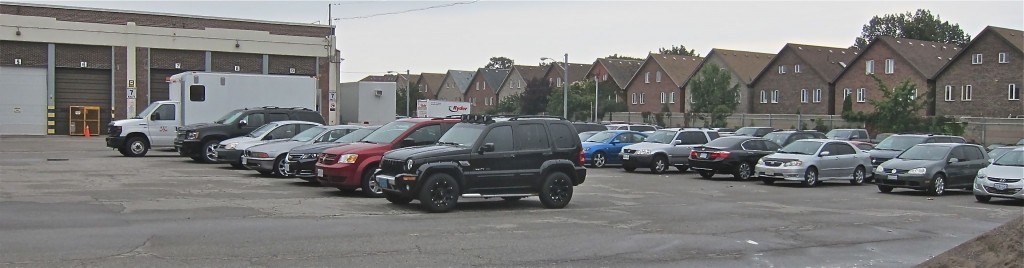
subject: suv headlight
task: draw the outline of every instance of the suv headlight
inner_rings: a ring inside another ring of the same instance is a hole
[[[225,144],[225,149],[230,150],[234,150],[238,144],[237,142],[233,142],[235,143],[230,143],[226,145]]]
[[[411,171],[412,170],[414,165],[414,161],[412,159],[408,159],[406,162],[406,163],[405,167],[407,171]]]
[[[640,149],[635,152],[635,154],[640,155],[648,155],[652,153],[651,150],[647,149]]]
[[[803,162],[798,160],[796,161],[791,161],[784,164],[783,166],[802,166],[803,164]]]
[[[926,173],[927,171],[927,169],[922,167],[923,168],[915,168],[908,171],[907,174],[914,175],[922,175]]]
[[[195,131],[197,132],[188,132],[187,135],[186,139],[193,140],[198,139],[199,135],[199,132]]]
[[[343,154],[345,155],[341,155],[337,163],[341,163],[352,164],[356,162],[358,158],[358,154]]]

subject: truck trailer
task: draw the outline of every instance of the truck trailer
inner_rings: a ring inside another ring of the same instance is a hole
[[[456,116],[466,114],[470,114],[472,105],[467,102],[444,101],[440,100],[418,100],[417,102],[416,117],[441,117]]]

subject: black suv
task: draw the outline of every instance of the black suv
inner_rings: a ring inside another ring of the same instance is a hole
[[[245,108],[232,111],[212,123],[203,123],[187,125],[179,128],[174,143],[175,147],[181,156],[187,156],[197,161],[207,163],[215,163],[217,159],[216,147],[220,141],[244,135],[267,123],[288,120],[306,121],[324,124],[324,120],[320,113],[306,108],[283,108],[271,106],[254,108]]]
[[[459,198],[484,198],[499,197],[513,202],[527,196],[539,196],[541,203],[548,208],[564,208],[572,197],[573,187],[584,182],[587,172],[583,165],[583,148],[574,128],[570,122],[560,118],[539,116],[495,117],[476,115],[463,115],[459,123],[441,137],[437,145],[415,147],[393,150],[385,154],[375,178],[384,191],[387,200],[396,204],[406,204],[415,199],[420,200],[421,206],[431,212],[445,212],[453,210]]]

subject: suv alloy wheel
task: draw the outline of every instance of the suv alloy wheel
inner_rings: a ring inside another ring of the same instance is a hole
[[[564,208],[568,204],[572,197],[573,189],[571,179],[569,176],[564,173],[556,171],[549,174],[544,181],[540,193],[540,199],[545,208],[554,209]]]
[[[216,147],[221,141],[217,139],[212,139],[203,144],[203,149],[201,157],[201,161],[204,163],[215,163],[217,160],[217,154]]]
[[[438,213],[450,211],[455,208],[460,192],[458,184],[450,175],[443,173],[435,173],[426,180],[419,192],[419,198],[422,207],[430,212]]]

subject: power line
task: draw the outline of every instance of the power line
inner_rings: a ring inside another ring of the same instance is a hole
[[[431,6],[406,10],[380,13],[368,15],[349,17],[335,18],[335,20],[348,20],[363,19],[387,15],[394,15],[426,10],[433,9],[449,7],[460,5],[474,4],[480,0],[474,0],[472,1],[451,3]]]

